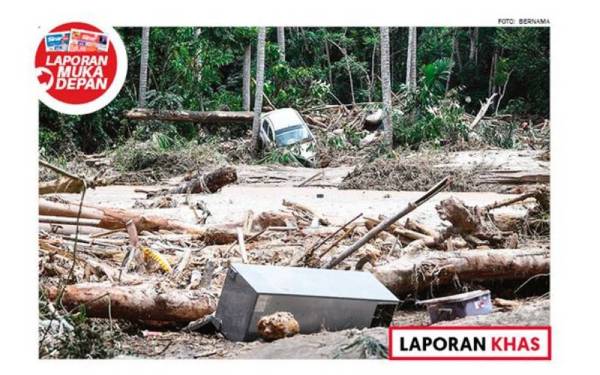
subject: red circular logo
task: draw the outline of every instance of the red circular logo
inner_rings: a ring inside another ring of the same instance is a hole
[[[78,22],[71,22],[55,27],[45,34],[36,51],[35,64],[37,77],[42,93],[40,99],[48,106],[58,111],[73,114],[90,113],[107,105],[118,93],[124,81],[127,64],[124,45],[114,29],[101,29],[88,23]]]

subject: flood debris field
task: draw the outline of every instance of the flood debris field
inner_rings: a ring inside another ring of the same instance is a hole
[[[232,342],[221,335],[198,332],[196,323],[216,310],[228,266],[234,263],[355,270],[371,273],[401,300],[391,323],[395,325],[431,325],[426,309],[413,303],[420,300],[473,290],[490,289],[495,307],[490,315],[464,318],[444,323],[478,325],[537,325],[549,323],[549,164],[540,151],[514,150],[462,151],[436,157],[435,171],[423,177],[410,157],[376,161],[374,165],[328,167],[319,169],[273,165],[234,165],[206,169],[169,178],[152,185],[97,184],[45,163],[41,167],[52,169],[57,176],[41,183],[39,245],[40,311],[40,357],[251,358],[381,358],[387,356],[386,328],[369,328],[295,335],[275,341]],[[415,209],[394,222],[389,220],[409,206]],[[349,253],[348,249],[364,240],[364,244]]]
[[[549,323],[550,209],[549,29],[519,28],[343,27],[168,27],[118,28],[127,46],[131,70],[118,97],[95,114],[70,116],[41,105],[39,109],[39,358],[383,358],[387,357],[386,325],[468,324],[473,325],[537,325]],[[482,302],[486,315],[464,316],[443,304],[468,295],[462,306]],[[431,299],[445,310],[442,321],[436,321]],[[230,293],[237,276],[249,285]],[[237,324],[242,332],[236,337],[229,328]],[[261,283],[245,278],[251,270]],[[239,338],[257,339],[250,342],[232,341]]]

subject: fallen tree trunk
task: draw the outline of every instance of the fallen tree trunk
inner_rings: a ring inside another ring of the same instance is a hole
[[[101,186],[111,185],[117,178],[100,178],[98,177],[91,180],[85,180],[85,185],[83,179],[76,179],[66,176],[61,176],[63,177],[48,181],[39,182],[39,190],[38,188],[39,195],[59,193],[79,193],[84,190],[84,186],[88,188],[95,188]]]
[[[39,185],[39,195],[49,194],[54,193],[78,193],[82,191],[84,187],[84,181],[80,179],[75,179],[65,176],[60,177],[60,178],[48,181],[40,182]]]
[[[136,320],[147,320],[185,322],[194,321],[214,312],[216,307],[216,298],[196,290],[160,290],[159,286],[144,284],[132,286],[120,286],[107,283],[83,283],[66,286],[62,299],[62,304],[69,310],[85,304],[86,316],[91,317]],[[57,288],[52,287],[46,289],[49,299],[54,299],[57,295]]]
[[[94,219],[99,220],[96,226],[100,228],[111,230],[125,228],[127,222],[131,220],[135,225],[138,232],[147,231],[157,231],[161,230],[192,234],[195,238],[203,241],[208,244],[225,244],[234,242],[238,238],[235,229],[222,226],[218,227],[199,226],[189,224],[176,220],[150,215],[147,216],[139,213],[122,209],[86,205],[82,206],[80,218],[87,219]],[[39,199],[39,216],[77,217],[79,210],[79,204],[51,202],[43,199]]]
[[[498,171],[488,171],[478,179],[478,183],[483,184],[519,185],[524,184],[550,184],[550,172],[545,170],[535,171],[504,171],[500,170]]]
[[[456,276],[461,282],[470,281],[485,281],[502,279],[511,280],[526,279],[535,275],[549,273],[550,267],[550,251],[542,249],[525,249],[521,250],[509,249],[495,250],[467,250],[450,252],[438,251],[427,251],[410,254],[396,261],[374,268],[372,272],[390,291],[401,297],[428,289],[432,285],[445,285],[450,284]]]
[[[73,218],[57,216],[39,216],[38,221],[40,223],[52,224],[61,225],[75,225],[79,224],[81,226],[90,226],[95,227],[101,222],[97,219],[93,219],[81,218],[77,222],[77,218]]]
[[[167,121],[184,121],[204,123],[225,124],[229,123],[234,124],[251,124],[253,120],[253,112],[239,111],[206,111],[202,112],[196,111],[174,110],[160,110],[144,108],[135,108],[128,111],[125,115],[128,119],[144,121],[152,120]]]
[[[221,189],[224,186],[237,181],[237,173],[234,167],[222,167],[206,174],[198,173],[195,176],[186,178],[182,183],[175,187],[168,189],[163,189],[151,191],[139,189],[134,191],[140,193],[145,193],[147,199],[157,196],[169,194],[189,194],[210,193],[214,193]]]
[[[101,178],[104,172],[103,170],[97,175],[93,179],[89,180],[84,177],[75,175],[59,167],[40,159],[39,161],[39,165],[47,168],[62,176],[56,179],[39,183],[39,195],[49,194],[50,193],[78,193],[84,190],[84,188],[94,188],[98,186],[102,186],[112,184],[116,178]]]
[[[169,190],[169,194],[194,194],[206,192],[207,193],[214,193],[226,185],[233,183],[237,181],[237,174],[235,168],[231,167],[223,167],[206,174],[200,174],[190,180],[183,183],[176,187]]]

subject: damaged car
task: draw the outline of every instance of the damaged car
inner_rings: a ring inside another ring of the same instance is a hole
[[[316,163],[316,139],[299,113],[295,110],[291,108],[284,108],[268,112],[261,115],[261,125],[259,133],[259,138],[261,146],[264,150],[281,149],[289,149],[296,158],[305,166],[314,167]]]

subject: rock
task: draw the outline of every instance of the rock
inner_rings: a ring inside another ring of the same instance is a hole
[[[271,341],[292,336],[299,333],[299,325],[292,314],[288,312],[276,312],[276,313],[263,317],[258,321],[257,326],[258,333],[260,337],[267,341]]]

